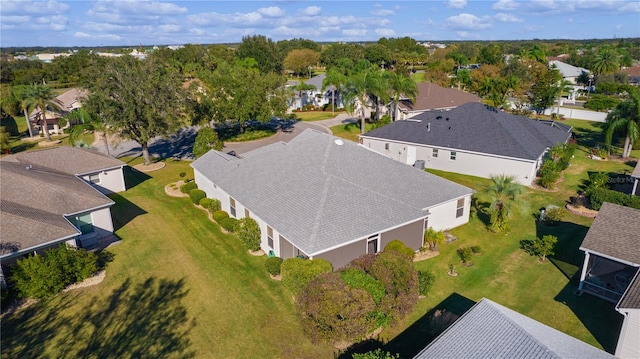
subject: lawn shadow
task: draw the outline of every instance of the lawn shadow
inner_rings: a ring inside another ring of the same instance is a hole
[[[372,339],[362,342],[356,343],[336,357],[342,359],[350,359],[354,353],[363,353],[380,348],[384,351],[400,354],[400,358],[412,358],[416,355],[435,339],[458,318],[477,303],[457,293],[453,293],[425,314],[415,322],[394,338],[388,342],[384,343],[378,339]]]
[[[472,209],[475,209],[475,213],[478,219],[488,228],[491,224],[490,215],[489,210],[490,212],[491,203],[489,202],[478,201],[478,199],[474,196],[472,196],[472,206],[471,204]]]
[[[593,125],[598,129],[580,128],[574,128],[573,130],[576,135],[577,142],[579,146],[582,146],[588,150],[579,149],[586,153],[590,153],[588,149],[596,147],[598,144],[602,144],[605,141],[604,134],[605,123],[594,123]]]
[[[193,127],[184,127],[179,129],[176,133],[167,138],[163,138],[153,141],[149,146],[149,151],[150,155],[163,159],[171,158],[179,160],[194,160],[193,147],[197,133],[197,128]]]
[[[147,174],[137,170],[129,166],[125,166],[123,169],[125,181],[125,185],[127,190],[133,188],[147,180],[152,177]]]
[[[589,228],[585,226],[569,222],[560,222],[557,224],[553,224],[543,221],[536,221],[536,237],[541,238],[546,235],[552,235],[558,238],[555,248],[555,254],[548,256],[548,260],[552,262],[557,269],[560,270],[567,279],[573,278],[581,269],[584,257],[584,253],[579,248]]]
[[[120,229],[135,218],[140,215],[146,214],[146,211],[117,193],[109,194],[109,198],[113,200],[115,203],[112,207],[111,213],[114,227],[114,232]]]

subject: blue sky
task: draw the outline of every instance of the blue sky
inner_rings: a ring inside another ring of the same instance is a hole
[[[0,0],[0,46],[84,46],[117,45],[125,46],[165,44],[240,42],[244,35],[261,34],[277,40],[303,37],[317,41],[374,41],[382,37],[396,37],[409,36],[419,40],[485,40],[574,39],[640,37],[640,2],[617,0],[532,0],[526,1],[504,0],[483,1],[463,0],[433,1],[169,1],[148,0],[116,1],[111,0],[81,1],[50,0],[46,1]]]

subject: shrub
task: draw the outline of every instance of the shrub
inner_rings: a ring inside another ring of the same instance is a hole
[[[420,295],[426,295],[431,288],[435,280],[435,275],[430,271],[418,271],[418,281],[419,285],[418,286]]]
[[[473,254],[481,254],[482,252],[482,250],[480,246],[471,246],[470,248]]]
[[[239,238],[249,250],[256,251],[260,249],[261,231],[259,226],[257,222],[253,219],[249,217],[246,217],[239,220],[236,229],[238,233]]]
[[[546,188],[552,188],[555,184],[561,175],[561,171],[557,163],[552,160],[548,159],[544,161],[544,162],[540,170],[540,179],[539,184]]]
[[[206,193],[202,190],[196,188],[189,191],[189,196],[191,200],[194,204],[198,205],[202,199],[206,198]]]
[[[182,178],[184,178],[186,176],[186,172],[180,172],[179,176]]]
[[[370,274],[384,286],[386,294],[378,306],[378,310],[392,319],[400,319],[410,312],[416,303],[418,298],[418,275],[413,263],[410,259],[390,250],[389,252],[382,252],[377,255],[370,269]]]
[[[595,172],[593,173],[589,173],[589,181],[588,188],[608,188],[609,178],[609,174],[604,172]]]
[[[384,247],[384,251],[393,251],[412,259],[415,255],[415,251],[411,248],[406,246],[402,241],[398,240],[392,240]]]
[[[428,245],[430,250],[434,251],[439,249],[436,247],[441,244],[445,241],[445,234],[441,231],[436,231],[430,227],[424,232],[424,246]]]
[[[211,213],[215,213],[215,212],[220,210],[221,208],[221,204],[219,200],[217,199],[205,198],[201,200],[199,204],[206,209]]]
[[[367,314],[375,311],[375,305],[370,295],[364,290],[348,286],[342,279],[340,273],[334,272],[319,274],[300,290],[296,303],[303,330],[313,341],[352,341],[361,338],[373,329],[374,321],[373,317]],[[283,267],[283,283],[285,277]],[[288,258],[283,264],[287,264]]]
[[[376,305],[380,303],[385,294],[385,289],[383,285],[373,277],[362,270],[354,268],[350,268],[340,272],[343,281],[350,287],[358,289],[364,289],[371,297]]]
[[[223,219],[219,222],[220,226],[230,233],[232,233],[236,231],[238,224],[238,220],[234,218],[229,217]]]
[[[601,207],[603,202],[608,202],[625,206],[633,208],[640,209],[640,196],[634,196],[628,195],[618,191],[612,190],[605,188],[595,188],[591,187],[593,188],[588,188],[586,192],[590,199],[591,205],[594,210],[599,210]]]
[[[223,146],[223,142],[219,139],[218,135],[215,130],[208,126],[204,126],[198,131],[193,147],[193,153],[195,157],[199,157],[203,155],[212,149],[217,150],[222,150]]]
[[[17,265],[12,274],[10,279],[21,297],[47,298],[56,294],[69,285],[85,279],[92,275],[97,270],[97,256],[93,253],[79,249],[68,248],[63,244],[57,248],[48,250],[44,256],[31,256],[18,260]]]
[[[215,221],[220,224],[221,221],[227,218],[229,218],[229,214],[226,211],[220,210],[213,212],[212,216]]]
[[[562,221],[567,212],[565,208],[561,207],[555,207],[550,209],[545,212],[545,221],[548,221],[551,225],[556,225]]]
[[[555,250],[555,246],[557,242],[557,237],[552,235],[546,235],[541,238],[528,239],[520,241],[520,247],[526,252],[532,256],[538,256],[543,263],[548,255],[553,255]]]
[[[457,253],[462,262],[468,265],[472,264],[471,260],[473,256],[473,252],[470,247],[464,247],[457,249]]]
[[[5,116],[0,119],[0,126],[5,127],[5,131],[12,136],[17,136],[19,135],[18,126],[15,120],[12,116]]]
[[[398,359],[400,358],[399,354],[393,354],[389,352],[385,351],[381,351],[383,350],[379,348],[378,349],[364,353],[355,353],[352,355],[352,359]]]
[[[283,262],[283,259],[279,257],[268,257],[265,263],[265,267],[266,269],[271,275],[276,276],[280,274],[281,272],[281,266]]]
[[[298,258],[291,258],[284,260],[281,267],[282,281],[283,285],[288,288],[291,292],[295,294],[299,293],[302,288],[318,275],[322,273],[330,272],[333,270],[331,263],[326,260],[319,258],[309,260]]]
[[[181,186],[180,189],[181,192],[187,194],[192,190],[195,189],[197,189],[197,185],[195,181],[186,181],[186,183]]]
[[[198,204],[203,207],[203,208],[208,209],[209,206],[212,200],[213,199],[208,198],[204,197],[206,198],[202,198]]]

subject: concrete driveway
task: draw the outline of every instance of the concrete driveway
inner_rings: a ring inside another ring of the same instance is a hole
[[[344,113],[340,113],[334,118],[325,120],[310,122],[305,122],[301,121],[295,122],[292,126],[281,129],[276,135],[263,139],[246,142],[226,142],[223,149],[224,152],[234,151],[238,155],[248,152],[267,145],[279,142],[288,142],[306,129],[313,129],[331,134],[331,130],[328,128],[341,124],[356,122],[356,119]],[[185,160],[194,160],[192,149],[197,133],[197,127],[192,126],[180,129],[176,134],[167,138],[157,137],[151,140],[149,144],[149,152],[152,157],[165,158],[171,158]],[[109,143],[109,153],[116,158],[127,156],[135,157],[141,155],[141,145],[134,141],[123,141],[118,143],[113,142]],[[106,147],[102,141],[96,141],[91,145],[100,152],[107,153]]]

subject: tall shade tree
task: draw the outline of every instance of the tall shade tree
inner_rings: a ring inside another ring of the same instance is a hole
[[[608,48],[602,48],[596,55],[592,67],[593,72],[597,75],[614,73],[620,69],[619,64],[619,54],[615,50]]]
[[[546,109],[552,106],[555,100],[562,91],[562,87],[560,84],[562,77],[556,69],[550,69],[543,74],[532,87],[531,91],[528,96],[531,104],[538,114],[542,113]]]
[[[605,140],[607,145],[611,145],[614,133],[619,130],[625,131],[625,139],[623,151],[623,157],[629,157],[634,143],[640,139],[640,91],[633,89],[628,89],[630,98],[618,104],[607,116],[606,121],[607,125],[605,135]]]
[[[345,85],[346,81],[346,77],[339,71],[335,68],[332,68],[327,71],[322,85],[324,91],[327,87],[331,87],[332,93],[332,114],[335,113],[335,108],[336,104],[335,102],[336,96],[336,92],[341,90],[344,85]]]
[[[310,75],[309,68],[318,64],[320,57],[320,53],[313,50],[307,49],[294,49],[289,52],[284,59],[283,65],[285,69],[291,71],[299,76],[307,73],[308,71]]]
[[[402,96],[409,99],[415,103],[418,91],[416,83],[412,79],[405,75],[397,72],[385,71],[384,76],[388,85],[388,89],[390,97],[392,100],[393,113],[392,115],[393,121],[397,121],[399,114],[399,101]]]
[[[484,191],[491,197],[492,203],[490,207],[490,214],[491,220],[490,227],[493,231],[498,232],[504,231],[507,227],[506,222],[510,215],[510,203],[515,200],[517,196],[522,193],[522,186],[516,182],[515,177],[503,174],[495,176],[491,176],[491,181]]]
[[[103,134],[103,143],[108,155],[110,154],[108,139],[109,128],[103,120],[96,116],[92,116],[85,108],[81,107],[74,111],[73,111],[64,116],[70,124],[73,124],[68,138],[70,145],[75,146],[80,145],[80,137],[85,131],[102,132]]]
[[[275,42],[268,38],[262,35],[244,36],[241,43],[239,46],[236,54],[238,59],[251,58],[255,59],[261,72],[265,73],[272,72],[281,73],[283,66],[283,57]]]
[[[144,163],[148,166],[151,162],[148,147],[149,142],[153,137],[170,135],[186,122],[184,116],[184,100],[181,77],[177,70],[160,62],[151,60],[138,60],[130,56],[117,57],[105,62],[104,68],[97,72],[95,80],[88,85],[89,95],[84,105],[89,113],[102,119],[111,131],[123,138],[133,140],[141,144]]]
[[[28,122],[28,114],[34,111],[34,110],[39,111],[39,115],[42,122],[42,129],[47,141],[51,141],[51,137],[48,130],[47,119],[47,111],[52,110],[61,111],[62,103],[56,98],[57,96],[49,86],[41,84],[34,84],[26,86],[21,94],[21,106],[24,110]]]

